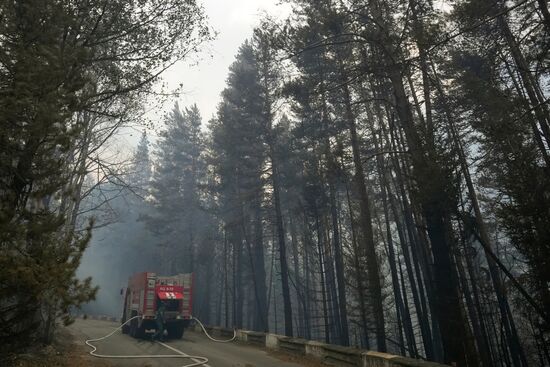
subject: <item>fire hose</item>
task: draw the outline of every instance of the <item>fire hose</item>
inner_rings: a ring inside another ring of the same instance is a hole
[[[187,354],[160,341],[155,342],[179,354],[142,355],[105,355],[96,353],[97,347],[91,343],[104,340],[110,337],[127,324],[134,319],[141,317],[142,316],[134,316],[108,334],[102,337],[93,339],[88,339],[84,343],[93,349],[88,353],[94,357],[101,358],[128,359],[153,358],[186,358],[191,359],[194,363],[181,366],[184,367],[192,367],[204,365],[208,363],[208,358],[201,356],[192,356]],[[233,341],[236,337],[236,332],[234,329],[234,334],[232,338],[227,340],[222,340],[216,339],[209,335],[201,321],[194,317],[190,318],[196,320],[201,327],[207,337],[212,341],[224,343]]]
[[[211,340],[215,342],[225,343],[233,341],[236,337],[236,332],[234,328],[233,333],[233,337],[227,340],[221,340],[211,337],[200,320],[194,317],[190,317],[195,320],[196,320],[201,327],[207,337]]]

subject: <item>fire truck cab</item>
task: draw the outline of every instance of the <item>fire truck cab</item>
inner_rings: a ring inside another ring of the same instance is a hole
[[[155,333],[157,328],[156,317],[157,308],[162,300],[166,304],[164,313],[165,325],[169,338],[176,339],[181,338],[190,321],[192,308],[193,273],[169,276],[161,276],[151,272],[134,273],[129,279],[128,286],[124,292],[124,306],[121,321],[122,325],[132,317],[141,316],[134,319],[129,323],[123,326],[122,332],[136,338],[142,338],[149,334]]]

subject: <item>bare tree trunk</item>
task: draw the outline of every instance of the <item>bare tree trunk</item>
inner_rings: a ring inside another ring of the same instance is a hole
[[[401,288],[403,296],[403,310],[405,314],[403,317],[407,317],[412,324],[411,319],[406,286],[401,259],[397,254],[397,263],[401,280]],[[414,334],[412,334],[413,338],[412,337],[413,343],[413,350],[409,345],[409,353],[411,356],[415,354],[417,359],[419,355],[418,349],[415,342]],[[404,326],[406,334],[408,332]],[[411,344],[409,341],[407,341],[408,345]],[[413,332],[412,325],[410,327]],[[407,339],[411,337],[406,337]],[[405,355],[407,354],[402,354]]]
[[[444,361],[448,363],[457,363],[461,365],[477,365],[477,357],[475,349],[471,342],[469,326],[460,306],[461,302],[456,273],[451,254],[452,232],[450,217],[446,207],[449,200],[445,190],[446,184],[445,175],[437,165],[433,156],[435,152],[427,150],[420,139],[403,83],[403,72],[405,72],[400,51],[395,43],[391,32],[387,14],[381,1],[374,1],[369,8],[372,17],[378,20],[376,32],[372,36],[386,62],[384,66],[393,91],[396,111],[407,138],[408,146],[414,169],[413,176],[417,180],[418,189],[417,194],[422,205],[422,211],[426,221],[434,262],[435,297],[436,315],[439,322],[445,355]]]
[[[256,208],[255,229],[254,263],[255,276],[256,282],[255,280],[258,302],[257,329],[263,331],[268,331],[267,295],[266,292],[266,278],[264,254],[263,229],[260,203],[258,203]]]
[[[241,221],[242,231],[247,248],[247,252],[249,256],[254,294],[253,298],[254,302],[249,302],[248,307],[247,316],[250,317],[253,315],[252,329],[256,330],[265,331],[267,314],[265,294],[266,290],[265,281],[265,268],[263,256],[263,229],[261,219],[261,209],[259,206],[259,199],[256,199],[254,205],[254,246],[251,245],[251,240],[246,227],[245,220]],[[241,218],[245,218],[244,208],[241,204]]]
[[[550,116],[544,96],[543,96],[538,83],[531,73],[527,62],[512,32],[504,15],[500,15],[497,19],[498,24],[510,49],[511,53],[513,57],[522,80],[523,85],[529,98],[529,100],[537,118],[540,127],[547,145],[550,145]],[[505,8],[504,4],[501,8]]]
[[[224,265],[221,272],[218,272],[218,282],[216,291],[218,296],[216,307],[216,325],[221,326],[222,324],[222,310],[223,298],[225,289],[225,272],[226,270]],[[223,255],[225,256],[225,243],[224,245]],[[216,265],[219,266],[220,264]],[[225,257],[224,260],[225,263]]]
[[[237,191],[235,194],[238,201],[234,203],[238,205],[236,214],[239,218],[231,224],[230,228],[231,240],[233,251],[233,321],[233,326],[239,328],[243,328],[243,305],[244,297],[243,274],[243,234],[244,236],[243,228],[244,224],[242,223],[244,219],[240,210],[241,206],[241,194],[239,191],[239,181],[237,177]]]
[[[224,306],[225,307],[224,312],[224,318],[225,328],[229,328],[229,297],[228,266],[228,250],[227,231],[224,225],[224,248],[223,252],[224,260],[224,276],[223,280]]]
[[[352,234],[352,238],[354,269],[356,280],[357,294],[360,310],[359,309],[360,315],[361,325],[364,335],[364,345],[366,349],[370,349],[369,331],[367,314],[368,314],[367,306],[365,302],[367,298],[365,292],[364,286],[363,271],[361,264],[362,257],[357,242],[357,237],[355,227],[356,220],[354,217],[354,212],[351,203],[350,191],[348,185],[346,184],[347,201],[350,215],[350,225]]]
[[[396,177],[395,181],[392,174],[387,176],[385,183],[389,198],[390,207],[394,216],[396,225],[405,262],[405,266],[409,281],[418,320],[421,330],[421,334],[427,359],[441,360],[442,353],[434,340],[439,337],[438,323],[434,321],[433,331],[430,328],[428,307],[426,303],[427,298],[430,305],[430,309],[434,309],[433,291],[430,286],[432,278],[430,274],[426,252],[420,244],[411,209],[409,205],[405,188],[405,183],[400,164],[394,152],[391,157]],[[382,118],[382,114],[378,106],[375,106],[378,120],[382,131],[382,135],[386,141],[386,145],[396,151],[402,149],[397,146],[391,130],[389,136]],[[388,176],[390,180],[394,181],[394,185],[401,196],[402,206],[398,205],[395,197],[392,193],[391,184],[388,180]],[[407,233],[403,230],[399,214],[402,213]],[[423,278],[425,282],[426,292],[424,292]]]
[[[324,243],[323,238],[322,229],[320,223],[319,213],[318,212],[317,207],[315,207],[315,211],[316,229],[318,240],[317,239],[319,264],[320,271],[321,287],[322,303],[323,313],[324,327],[325,341],[327,344],[330,343],[330,334],[328,314],[327,305],[326,279],[325,264],[325,260],[323,246]]]
[[[305,301],[303,295],[303,291],[302,280],[300,272],[299,260],[298,247],[298,243],[296,227],[292,219],[291,212],[288,213],[290,232],[291,236],[292,254],[294,281],[296,296],[298,303],[298,310],[297,323],[298,329],[296,334],[300,337],[304,336],[305,327],[304,322],[304,307]]]
[[[331,246],[330,227],[328,216],[328,213],[323,213],[322,219],[321,217],[324,240],[324,264],[326,277],[327,299],[327,304],[331,306],[328,308],[329,314],[329,326],[331,333],[331,344],[339,343],[341,329],[339,311],[335,272],[334,265],[334,259]]]
[[[481,361],[483,366],[493,366],[493,363],[487,341],[483,332],[483,325],[476,311],[472,297],[472,295],[464,269],[464,267],[459,258],[456,261],[457,268],[463,291],[468,313],[472,324],[472,328],[479,352]]]
[[[423,15],[422,10],[419,6],[419,0],[411,0],[410,3],[412,25],[414,37],[418,51],[424,101],[424,120],[425,126],[424,128],[425,142],[427,149],[431,150],[435,149],[434,126],[432,115],[431,88],[431,83],[428,71],[428,59],[426,50],[427,44],[427,37],[425,27],[423,21]],[[414,86],[411,82],[411,93],[415,95]]]
[[[530,125],[533,132],[534,139],[545,162],[548,167],[550,167],[550,156],[548,150],[545,145],[542,135],[538,127],[532,112],[528,110],[525,116]],[[501,56],[503,58],[506,68],[514,86],[517,92],[522,98],[525,102],[525,109],[530,110],[531,108],[528,99],[523,88],[522,88],[518,79],[519,76],[512,69],[510,64],[505,57]],[[438,89],[442,94],[440,85],[438,82]]]
[[[377,157],[377,164],[380,180],[381,193],[383,205],[386,234],[390,269],[398,319],[402,319],[409,352],[412,357],[417,358],[418,354],[412,324],[408,307],[406,309],[402,298],[406,298],[406,292],[404,291],[402,296],[399,284],[399,279],[395,260],[396,258],[390,224],[388,204],[386,189],[386,178],[385,165],[383,160],[383,156],[380,154]],[[375,133],[372,133],[376,151],[380,152],[380,148]],[[420,320],[421,328],[424,321]],[[416,314],[422,317],[422,312]]]
[[[382,187],[384,205],[387,206],[388,200],[393,213],[402,250],[404,256],[406,269],[410,285],[417,316],[421,331],[422,338],[427,359],[434,359],[432,335],[429,324],[428,310],[425,301],[425,297],[420,270],[420,266],[418,261],[411,262],[409,250],[415,240],[411,233],[409,233],[409,240],[410,246],[407,246],[407,241],[399,217],[399,213],[395,199],[391,192],[391,186],[386,173],[386,165],[383,154],[379,154],[376,158]],[[384,136],[388,139],[384,121],[379,106],[375,104],[375,113]],[[401,185],[401,192],[404,197],[403,200],[407,200],[405,196],[405,191],[402,185],[400,169],[398,161],[393,154],[393,159],[398,180]],[[376,151],[381,152],[383,149],[375,131],[371,131]],[[414,337],[411,338],[412,332],[412,324],[408,325],[405,321],[405,327],[411,328],[406,333],[408,340],[412,339],[414,343]],[[367,108],[367,115],[370,120],[373,120],[372,112]],[[413,272],[413,263],[415,264],[414,269],[418,283],[418,289]],[[409,346],[409,350],[418,352],[416,347]],[[406,302],[407,293],[403,293],[404,302]],[[409,309],[404,312],[410,318]],[[416,252],[412,249],[413,256],[416,256]],[[391,144],[386,143],[390,148]],[[392,177],[391,172],[388,176]]]
[[[310,230],[308,220],[304,214],[304,265],[305,283],[304,292],[305,302],[304,313],[305,335],[305,339],[312,339],[311,328],[311,280],[310,257],[310,252],[313,247],[313,243]]]
[[[394,185],[399,188],[401,195],[401,202],[410,244],[410,248],[404,248],[404,253],[412,255],[412,263],[418,283],[418,289],[422,308],[428,318],[428,308],[425,302],[426,297],[428,299],[430,308],[432,315],[432,328],[434,357],[441,359],[443,355],[439,325],[436,317],[433,317],[435,306],[434,276],[431,266],[433,260],[429,253],[429,242],[425,232],[418,228],[425,228],[426,226],[422,216],[418,214],[417,205],[414,201],[414,196],[407,197],[407,191],[411,192],[412,183],[407,178],[412,176],[405,163],[401,166],[394,153],[393,157],[395,170],[397,176]],[[403,145],[399,145],[399,141],[392,130],[390,133],[394,149],[405,149]]]
[[[238,235],[235,242],[236,248],[236,254],[235,258],[236,262],[236,282],[235,286],[236,290],[236,313],[234,322],[237,328],[243,328],[243,316],[244,294],[245,286],[244,288],[243,275],[244,262],[243,259],[243,243],[242,232],[237,228]]]
[[[214,261],[211,260],[210,262],[206,264],[206,277],[204,285],[205,289],[204,311],[201,310],[202,318],[206,324],[210,324],[211,308],[211,302],[212,288],[212,284]]]
[[[365,182],[366,180],[361,159],[359,141],[356,129],[355,120],[351,105],[351,99],[348,85],[344,85],[344,97],[346,112],[346,117],[351,138],[351,142],[355,172],[354,180],[360,197],[360,225],[362,232],[362,237],[364,244],[365,254],[367,258],[367,267],[369,290],[372,299],[373,315],[375,322],[377,345],[377,350],[384,352],[387,351],[381,286],[380,283],[380,273],[377,255],[375,246],[370,209],[370,202],[367,191]]]
[[[471,203],[474,210],[476,226],[485,245],[483,246],[489,267],[491,278],[498,302],[500,314],[503,324],[509,346],[514,366],[526,366],[527,362],[517,334],[515,324],[512,315],[507,312],[508,302],[497,265],[490,253],[492,252],[491,244],[486,226],[483,219],[477,196],[470,173],[463,147],[455,127],[454,122],[450,111],[444,103],[444,107],[447,117],[447,123],[458,155],[461,168],[466,184],[468,194]],[[437,83],[438,92],[444,97],[445,95],[440,84]]]
[[[333,177],[329,177],[329,197],[332,223],[334,256],[335,260],[338,296],[340,344],[345,346],[349,346],[349,335],[347,315],[347,302],[345,285],[344,266],[341,250],[338,216],[338,212],[336,202],[336,194],[334,186],[334,179]],[[332,172],[336,171],[336,167],[331,167],[329,163],[329,171]],[[334,160],[331,155],[330,160],[334,166],[335,164]],[[330,176],[333,174],[329,172],[329,176]]]
[[[471,281],[471,285],[473,300],[477,313],[479,316],[479,324],[481,335],[487,345],[487,348],[489,352],[489,357],[494,360],[494,353],[493,348],[490,337],[488,334],[488,330],[487,323],[483,314],[483,308],[481,302],[481,298],[479,292],[479,288],[476,277],[477,271],[475,270],[471,260],[471,257],[468,253],[467,248],[464,248],[467,274]],[[466,246],[466,243],[463,243],[463,246]]]
[[[406,96],[401,75],[396,65],[391,65],[390,75],[398,114],[407,138],[414,168],[414,175],[418,182],[421,195],[423,213],[426,219],[434,260],[436,300],[436,312],[439,322],[445,355],[445,363],[455,362],[461,365],[476,365],[477,356],[471,341],[468,324],[460,307],[460,299],[456,273],[451,256],[451,227],[449,214],[444,206],[448,199],[445,193],[443,175],[433,163],[433,159],[426,155],[415,128],[409,103]]]
[[[279,249],[279,258],[281,269],[281,278],[283,298],[283,302],[285,325],[285,336],[293,336],[292,308],[288,276],[288,270],[285,235],[280,198],[280,188],[277,165],[276,161],[274,157],[275,153],[273,147],[273,143],[270,144],[272,167],[272,171],[273,197],[275,209],[276,221]]]
[[[236,323],[237,316],[237,260],[237,251],[234,240],[231,241],[232,245],[232,283],[232,326],[236,328],[237,322]]]
[[[275,232],[276,231],[272,230],[271,251],[271,258],[270,273],[269,288],[267,300],[268,304],[268,317],[269,315],[269,310],[272,297],[273,299],[274,317],[275,333],[278,334],[278,327],[277,306],[277,298],[275,295],[276,290],[274,278],[274,274],[276,273],[276,265],[275,261],[276,257],[276,247],[275,245],[276,241],[275,236]],[[268,322],[269,325],[269,319]]]

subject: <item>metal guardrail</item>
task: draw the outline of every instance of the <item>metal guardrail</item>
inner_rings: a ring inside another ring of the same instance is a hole
[[[299,339],[287,337],[278,337],[279,349],[290,353],[302,355],[306,355],[306,345],[308,341],[303,339]]]
[[[329,364],[339,366],[361,366],[362,360],[362,355],[363,351],[359,349],[344,347],[340,346],[323,344],[322,346],[323,352],[323,361]]]
[[[266,335],[267,334],[259,332],[249,331],[247,333],[247,341],[248,343],[256,345],[265,347],[266,345]]]
[[[270,349],[282,351],[286,353],[310,357],[322,361],[323,363],[335,366],[356,367],[445,367],[446,365],[394,355],[372,351],[368,351],[350,347],[346,347],[335,345],[331,345],[319,342],[267,333],[243,330],[237,330],[237,340],[245,343],[263,347]],[[217,327],[206,327],[207,331],[219,336],[227,337],[233,335],[233,330]],[[194,330],[199,332],[202,330],[196,329]]]

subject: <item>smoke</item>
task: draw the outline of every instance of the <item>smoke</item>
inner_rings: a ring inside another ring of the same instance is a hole
[[[77,273],[79,278],[92,277],[94,284],[99,286],[99,290],[95,301],[88,303],[81,308],[85,313],[118,317],[121,313],[122,307],[123,297],[120,293],[121,288],[125,286],[126,279],[128,278],[128,271],[121,267],[123,260],[124,249],[119,246],[116,246],[112,239],[102,233],[94,233],[90,244],[84,255],[80,266]],[[113,225],[114,229],[118,230],[123,229],[120,225]]]
[[[83,256],[77,275],[81,279],[91,276],[95,285],[100,287],[95,301],[88,303],[81,308],[84,313],[121,317],[123,305],[123,296],[120,291],[127,286],[128,278],[135,272],[156,271],[158,261],[155,240],[142,219],[144,214],[150,209],[146,203],[130,193],[117,196],[109,201],[109,219],[105,219],[105,211],[95,211],[91,214],[105,220],[112,220],[113,223],[94,229],[89,246]]]

